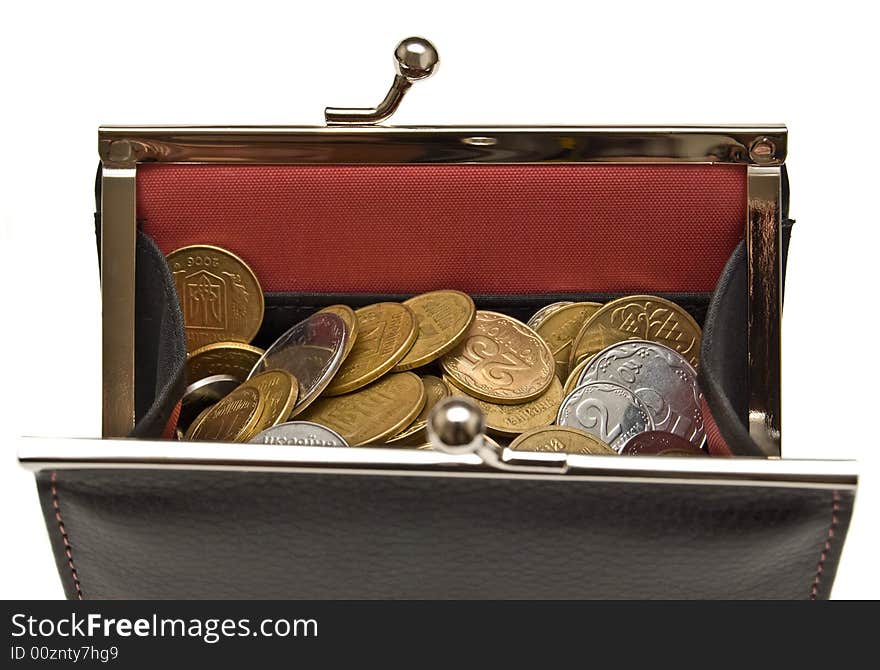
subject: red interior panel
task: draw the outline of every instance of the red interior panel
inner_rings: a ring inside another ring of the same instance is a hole
[[[186,244],[209,243],[230,249],[251,264],[265,291],[370,292],[408,293],[449,287],[472,293],[527,294],[562,292],[711,292],[725,262],[744,232],[747,175],[741,166],[464,165],[348,166],[268,166],[148,164],[138,167],[137,204],[144,231],[153,237],[165,254]]]

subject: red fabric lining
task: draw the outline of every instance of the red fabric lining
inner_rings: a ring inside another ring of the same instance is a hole
[[[162,434],[162,439],[176,439],[176,433],[181,409],[182,401],[178,401],[171,413]]]
[[[355,166],[269,166],[145,164],[137,170],[138,217],[164,253],[189,244],[210,243],[230,249],[250,263],[266,292],[416,292],[449,287],[472,293],[517,294],[564,292],[712,292],[724,264],[743,233],[746,195],[745,170],[740,166],[457,165]]]
[[[720,431],[711,413],[710,408],[704,397],[702,400],[702,410],[707,441],[707,449],[710,454],[714,456],[732,456],[733,452],[727,444]]]

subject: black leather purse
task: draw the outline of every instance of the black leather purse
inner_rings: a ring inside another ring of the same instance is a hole
[[[327,109],[327,127],[104,127],[100,129],[99,228],[103,306],[104,437],[100,440],[32,440],[21,450],[20,461],[34,471],[65,594],[74,598],[828,598],[851,516],[857,481],[852,463],[781,458],[779,329],[784,265],[792,223],[787,210],[785,127],[399,127],[375,125],[393,112],[411,83],[432,73],[437,57],[430,43],[412,38],[398,47],[395,83],[379,108],[360,110]],[[164,252],[196,242],[218,244],[244,258],[264,283],[266,315],[256,344],[264,345],[319,307],[342,302],[355,306],[438,288],[457,288],[473,295],[478,306],[524,318],[557,300],[605,300],[631,292],[662,295],[685,307],[703,328],[700,374],[711,458],[610,457],[504,451],[501,461],[484,461],[478,452],[461,454],[369,447],[352,449],[178,442],[171,439],[182,393],[186,351],[182,315]]]

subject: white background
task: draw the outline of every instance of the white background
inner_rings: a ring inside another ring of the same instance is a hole
[[[443,59],[439,75],[415,87],[394,119],[395,124],[788,123],[791,212],[798,221],[790,255],[784,322],[784,447],[787,458],[858,458],[863,472],[855,517],[833,594],[839,598],[880,597],[878,411],[875,291],[878,268],[876,129],[876,20],[871,3],[675,2],[466,2],[405,3],[123,2],[6,3],[0,25],[0,113],[3,123],[0,194],[3,361],[0,482],[3,551],[0,555],[0,597],[55,598],[62,595],[31,478],[15,465],[16,435],[94,436],[99,433],[99,292],[92,219],[97,126],[102,123],[321,124],[324,105],[372,105],[383,96],[392,76],[391,49],[401,37],[419,33],[435,41]]]

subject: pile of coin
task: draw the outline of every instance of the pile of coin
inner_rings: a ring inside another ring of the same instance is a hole
[[[678,305],[659,297],[637,294],[602,304],[590,302],[557,302],[543,307],[526,323],[499,312],[478,310],[469,295],[450,289],[420,294],[402,302],[382,302],[355,309],[345,305],[327,306],[293,325],[264,351],[250,344],[262,322],[263,294],[256,276],[241,259],[218,247],[192,246],[168,254],[184,315],[188,344],[187,386],[180,417],[185,439],[325,446],[385,445],[391,447],[429,449],[426,432],[427,416],[438,401],[452,395],[467,395],[482,409],[490,437],[510,449],[595,454],[701,454],[705,438],[697,373],[701,331],[691,316]]]

